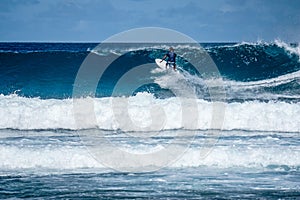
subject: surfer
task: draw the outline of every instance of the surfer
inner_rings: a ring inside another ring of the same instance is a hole
[[[173,69],[176,70],[176,56],[177,56],[175,52],[174,54],[174,50],[171,46],[169,49],[169,52],[166,54],[164,56],[160,62],[161,62],[167,58],[168,58],[167,60],[166,67],[169,66],[173,66]]]

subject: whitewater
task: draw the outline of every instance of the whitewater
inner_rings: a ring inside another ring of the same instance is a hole
[[[62,100],[56,99],[50,99],[30,98],[20,97],[16,95],[0,96],[0,115],[2,119],[0,123],[0,129],[34,130],[63,129],[78,130],[86,128],[95,128],[111,130],[116,130],[121,129],[125,131],[135,131],[120,126],[114,118],[114,111],[111,104],[118,105],[118,101],[124,101],[128,102],[128,112],[132,120],[141,126],[146,126],[151,124],[152,118],[158,117],[162,112],[153,113],[152,117],[149,111],[156,106],[163,109],[167,119],[163,127],[156,131],[175,129],[189,129],[189,127],[182,127],[181,124],[181,107],[181,103],[179,99],[175,97],[167,99],[157,99],[148,93],[140,93],[132,97],[109,97],[92,99],[95,107],[95,114],[98,122],[89,126],[91,127],[81,127],[77,125],[74,116],[73,99],[67,99]],[[299,119],[300,109],[299,103],[292,104],[284,102],[264,102],[252,101],[241,103],[229,103],[219,102],[225,107],[225,115],[222,130],[235,130],[237,129],[249,131],[270,131],[293,132],[299,132],[300,123]],[[198,120],[196,129],[203,130],[210,129],[213,103],[198,99],[197,101],[198,113]],[[82,102],[88,99],[81,99]]]

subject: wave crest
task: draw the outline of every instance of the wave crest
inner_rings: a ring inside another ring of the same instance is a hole
[[[128,112],[124,117],[130,116],[135,124],[139,126],[147,126],[152,123],[152,115],[160,118],[161,110],[157,110],[157,113],[151,113],[153,106],[161,107],[166,115],[166,120],[162,130],[177,129],[190,129],[182,125],[180,99],[174,97],[166,99],[155,99],[152,94],[144,93],[140,93],[136,96],[130,97],[118,97],[96,98],[92,99],[95,107],[96,124],[91,124],[90,127],[81,127],[76,124],[74,117],[73,103],[72,99],[49,99],[45,100],[37,98],[27,98],[14,95],[7,95],[9,96],[0,95],[0,114],[1,118],[0,125],[0,129],[18,129],[29,130],[36,129],[40,130],[51,129],[65,129],[78,130],[86,128],[95,128],[111,130],[136,131],[130,127],[122,127],[119,122],[114,119],[114,112],[112,108],[112,102],[118,106],[118,102],[129,101]],[[253,102],[235,103],[222,103],[226,110],[223,126],[223,130],[243,129],[244,130],[277,131],[282,131],[299,132],[300,122],[299,118],[300,110],[300,103],[270,102],[266,103],[262,102],[252,101]],[[197,99],[198,115],[198,120],[196,129],[206,130],[211,128],[211,120],[213,103],[201,99]]]

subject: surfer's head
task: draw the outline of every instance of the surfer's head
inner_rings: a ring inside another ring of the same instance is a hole
[[[170,51],[174,51],[173,47],[170,47],[169,49]]]

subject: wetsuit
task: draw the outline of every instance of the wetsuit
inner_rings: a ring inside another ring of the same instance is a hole
[[[167,61],[167,65],[171,66],[175,66],[176,58],[177,54],[176,56],[176,53],[175,53],[171,51],[167,53],[166,56],[168,57]]]

